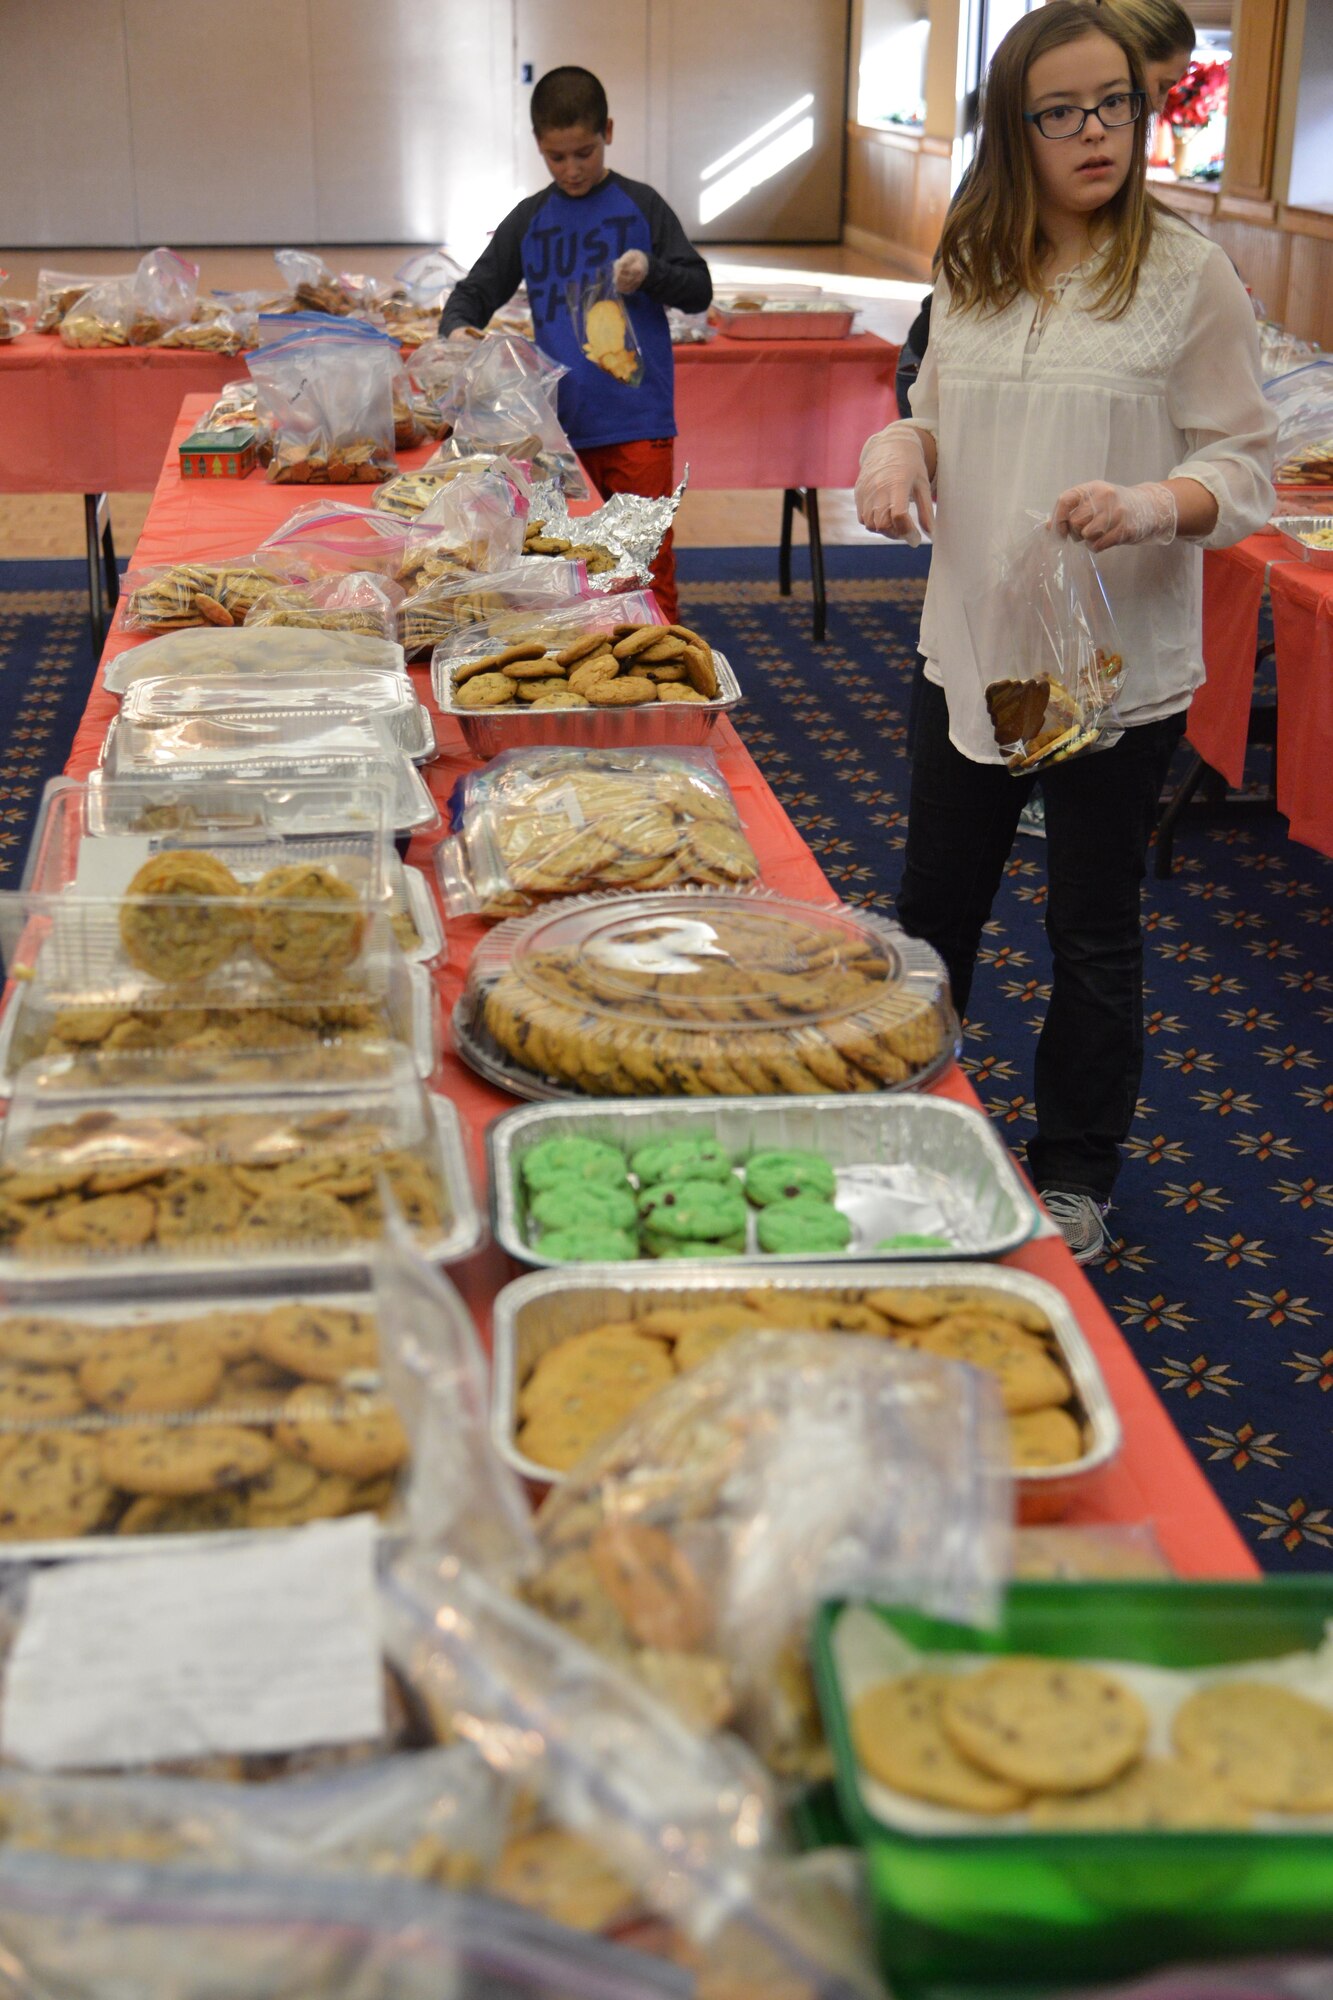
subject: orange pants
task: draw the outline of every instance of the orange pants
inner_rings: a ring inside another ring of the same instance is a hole
[[[603,500],[618,492],[632,493],[648,498],[666,498],[674,491],[674,440],[638,440],[614,445],[581,449],[578,455]],[[652,565],[653,589],[667,622],[676,622],[678,615],[673,542],[669,530]]]

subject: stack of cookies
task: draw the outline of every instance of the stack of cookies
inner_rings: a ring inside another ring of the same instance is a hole
[[[1038,1305],[982,1285],[962,1287],[929,1285],[822,1291],[802,1286],[786,1289],[742,1284],[697,1306],[657,1307],[647,1292],[616,1319],[556,1341],[533,1359],[518,1391],[516,1443],[524,1456],[556,1473],[567,1471],[612,1428],[674,1374],[686,1373],[738,1338],[768,1330],[849,1333],[895,1341],[936,1356],[980,1368],[996,1380],[1009,1419],[1012,1461],[1016,1473],[1075,1463],[1084,1454],[1086,1418],[1050,1323]],[[571,1384],[569,1370],[576,1363],[577,1384]]]
[[[559,556],[571,561],[582,561],[588,575],[606,574],[616,568],[617,556],[603,544],[575,542],[564,536],[546,533],[546,523],[538,520],[528,522],[525,529],[522,552],[525,556]]]
[[[120,1323],[68,1313],[0,1317],[0,1541],[42,1542],[94,1535],[139,1535],[280,1527],[357,1512],[387,1512],[408,1457],[408,1441],[391,1402],[375,1384],[379,1361],[379,1331],[371,1314],[318,1301],[220,1310]]]
[[[683,626],[617,624],[604,631],[587,633],[556,649],[535,637],[454,665],[451,676],[453,705],[462,710],[532,707],[623,707],[658,701],[715,701],[719,685],[711,647],[698,634]]]
[[[122,622],[126,631],[160,633],[205,624],[231,627],[243,624],[253,606],[276,587],[273,569],[255,558],[239,557],[222,563],[182,562],[132,576]]]
[[[1187,1694],[1172,1715],[1170,1754],[1149,1755],[1150,1719],[1146,1706],[1120,1676],[1075,1660],[1013,1655],[968,1672],[919,1671],[873,1685],[851,1705],[851,1731],[857,1759],[869,1775],[895,1793],[976,1816],[1024,1815],[1033,1830],[1056,1832],[1145,1829],[1238,1829],[1250,1826],[1255,1810],[1291,1815],[1333,1812],[1333,1709],[1289,1688],[1257,1679],[1223,1681]]]
[[[462,782],[461,827],[440,867],[449,909],[498,917],[520,914],[543,902],[570,895],[627,889],[654,890],[691,882],[707,887],[741,885],[758,880],[758,863],[742,831],[729,790],[711,758],[689,759],[668,750],[573,750],[549,747],[505,753]]]

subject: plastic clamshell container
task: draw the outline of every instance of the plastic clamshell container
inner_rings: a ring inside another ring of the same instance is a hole
[[[524,1477],[542,1484],[559,1484],[564,1475],[525,1456],[517,1444],[519,1391],[541,1356],[562,1339],[607,1322],[633,1320],[652,1311],[737,1303],[752,1289],[855,1300],[880,1287],[968,1286],[1024,1299],[1045,1314],[1058,1355],[1073,1385],[1072,1403],[1087,1442],[1083,1456],[1067,1465],[1016,1472],[1020,1517],[1028,1521],[1055,1520],[1085,1493],[1121,1449],[1121,1426],[1099,1366],[1064,1295],[1044,1281],[1017,1270],[954,1263],[887,1267],[882,1263],[821,1264],[735,1258],[713,1263],[587,1265],[531,1272],[500,1290],[493,1312],[492,1439],[497,1451]]]
[[[819,1152],[835,1170],[838,1186],[835,1202],[852,1220],[854,1233],[848,1250],[821,1255],[761,1253],[752,1238],[751,1252],[767,1266],[820,1263],[836,1268],[877,1254],[901,1263],[939,1262],[940,1255],[997,1258],[1018,1247],[1032,1235],[1039,1217],[1006,1151],[985,1116],[967,1106],[926,1095],[700,1100],[525,1108],[504,1114],[487,1129],[493,1228],[498,1243],[519,1262],[548,1267],[554,1264],[529,1237],[521,1164],[533,1147],[545,1140],[578,1136],[610,1143],[629,1154],[659,1140],[708,1136],[721,1142],[738,1166],[754,1151],[799,1149]],[[914,1249],[875,1251],[877,1188],[883,1169],[906,1164],[914,1167],[955,1226],[956,1241],[948,1252]]]
[[[490,710],[457,707],[451,683],[433,677],[437,703],[442,713],[458,723],[470,751],[487,759],[505,750],[551,744],[587,748],[703,744],[711,734],[719,717],[736,709],[744,697],[727,657],[714,650],[713,659],[719,690],[716,700],[706,702],[653,701],[613,708],[602,707],[537,709],[531,706]]]
[[[414,761],[425,761],[435,753],[431,723],[407,674],[393,677],[372,671],[323,668],[257,677],[171,675],[139,680],[125,694],[119,718],[123,738],[143,739],[151,756],[150,733],[162,732],[167,742],[184,746],[187,756],[197,739],[206,754],[219,727],[227,737],[257,734],[261,742],[296,738],[302,722],[317,735],[326,727],[346,728],[371,717],[388,726],[397,747]]]
[[[224,1165],[260,1170],[311,1157],[364,1163],[352,1171],[374,1174],[383,1155],[407,1152],[434,1174],[441,1205],[439,1228],[416,1239],[421,1255],[438,1262],[464,1257],[479,1245],[485,1231],[472,1189],[457,1110],[450,1102],[428,1092],[417,1076],[410,1052],[385,1046],[372,1074],[294,1089],[281,1054],[271,1060],[267,1082],[256,1081],[257,1058],[242,1058],[239,1085],[223,1061],[182,1089],[168,1080],[154,1084],[162,1069],[147,1057],[131,1068],[132,1084],[119,1065],[108,1089],[59,1089],[57,1076],[34,1065],[21,1076],[0,1132],[0,1188],[16,1173],[70,1177],[91,1201],[95,1175],[154,1174]],[[159,1278],[220,1271],[234,1279],[237,1262],[259,1271],[316,1272],[364,1267],[374,1255],[375,1234],[280,1238],[231,1226],[225,1234],[183,1236],[166,1244],[155,1241],[156,1216],[147,1241],[92,1248],[57,1238],[48,1256],[22,1247],[14,1235],[0,1247],[0,1276],[19,1282],[62,1279],[136,1282],[153,1291]],[[156,1184],[146,1177],[127,1191],[141,1195]],[[255,1195],[251,1205],[264,1210],[269,1197]]]
[[[29,1325],[49,1317],[53,1328],[75,1325],[111,1334],[180,1330],[188,1340],[191,1323],[215,1312],[260,1317],[279,1307],[302,1304],[375,1316],[375,1298],[369,1289],[354,1290],[356,1273],[337,1291],[264,1277],[253,1288],[238,1284],[234,1273],[196,1278],[187,1292],[175,1289],[156,1292],[151,1298],[110,1298],[100,1285],[55,1289],[48,1285],[0,1287],[0,1321],[19,1316]],[[0,1555],[6,1561],[82,1560],[140,1554],[161,1545],[160,1533],[131,1531],[122,1524],[133,1496],[126,1494],[111,1517],[83,1536],[25,1540],[0,1539]],[[205,1406],[160,1415],[163,1425],[214,1420],[232,1426],[269,1429],[274,1419],[267,1406],[289,1391],[256,1391],[254,1405]],[[170,1528],[172,1551],[245,1544],[258,1536],[296,1524],[276,1521],[270,1524],[194,1531]],[[84,1434],[97,1436],[98,1410],[92,1405],[77,1421]],[[107,1412],[107,1430],[124,1425],[125,1416]],[[150,1427],[154,1417],[146,1414],[141,1420]],[[406,1468],[396,1481],[401,1489]]]
[[[151,638],[120,653],[105,669],[104,684],[108,691],[122,695],[140,679],[170,675],[267,675],[328,670],[375,671],[400,677],[407,673],[404,650],[395,642],[359,633],[331,632],[292,627],[250,628],[190,627]]]
[[[1303,515],[1286,515],[1274,517],[1272,524],[1282,539],[1312,567],[1325,570],[1333,570],[1333,521],[1326,515],[1312,513]],[[1328,542],[1320,548],[1308,538],[1315,534],[1327,536]]]
[[[814,905],[760,891],[681,890],[637,896],[588,894],[500,923],[477,947],[453,1021],[456,1048],[480,1075],[521,1097],[540,1100],[622,1097],[818,1095],[920,1087],[954,1058],[958,1037],[942,962],[931,948],[871,913],[842,905]],[[525,1049],[538,1022],[542,1035],[533,1064],[524,1064],[498,1037],[503,1032]],[[560,1070],[537,1066],[554,1049],[566,1065]]]
[[[102,765],[89,779],[91,831],[102,834],[119,831],[191,830],[201,815],[212,815],[227,796],[216,788],[237,782],[274,793],[274,825],[293,835],[360,829],[364,821],[359,801],[368,787],[388,790],[390,827],[397,840],[438,822],[438,809],[420,773],[386,736],[374,735],[372,747],[334,749],[293,746],[215,761],[166,763],[156,767],[122,770],[115,741],[121,721],[113,719],[102,749]],[[138,789],[116,795],[128,778]],[[134,800],[127,818],[126,799]]]
[[[988,1831],[927,1835],[894,1829],[869,1811],[862,1796],[838,1667],[837,1628],[846,1606],[824,1606],[814,1628],[814,1665],[825,1724],[836,1761],[838,1797],[845,1823],[863,1850],[880,1964],[895,1994],[911,1996],[948,1987],[993,1989],[996,1976],[1013,1973],[1032,1985],[1125,1977],[1170,1963],[1211,1964],[1224,1959],[1328,1949],[1333,1909],[1333,1838],[1292,1821],[1290,1831]],[[1262,1582],[1114,1581],[1034,1582],[1011,1585],[998,1629],[981,1633],[899,1610],[874,1610],[921,1651],[1136,1661],[1180,1669],[1257,1661],[1319,1646],[1333,1612],[1333,1578],[1267,1578]]]

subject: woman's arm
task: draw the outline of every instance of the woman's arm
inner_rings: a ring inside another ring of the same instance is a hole
[[[1201,508],[1188,526],[1182,504],[1180,533],[1211,547],[1225,547],[1264,526],[1276,502],[1271,482],[1276,427],[1276,413],[1263,395],[1257,330],[1251,305],[1229,260],[1216,248],[1200,269],[1185,335],[1168,382],[1168,408],[1173,422],[1185,435],[1189,452],[1167,475],[1172,488],[1203,487],[1213,502],[1212,518]]]

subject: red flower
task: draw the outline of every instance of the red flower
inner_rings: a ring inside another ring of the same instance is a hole
[[[1222,61],[1208,63],[1192,62],[1181,79],[1168,94],[1161,112],[1163,122],[1175,129],[1203,128],[1217,112],[1225,112],[1227,102],[1228,64]]]

